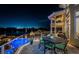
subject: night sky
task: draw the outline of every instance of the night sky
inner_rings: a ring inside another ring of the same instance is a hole
[[[11,27],[24,28],[30,28],[34,27],[38,28],[41,27],[45,28],[49,27],[50,20],[49,22],[48,16],[55,11],[61,10],[63,9],[60,9],[58,5],[53,5],[55,4],[49,5],[31,5],[25,4],[27,5],[21,5],[23,4],[19,5],[18,4],[16,5],[0,5],[0,27]]]

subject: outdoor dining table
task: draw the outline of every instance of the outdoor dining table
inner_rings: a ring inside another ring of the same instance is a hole
[[[47,36],[49,37],[45,36],[47,37],[44,37],[44,42],[48,41],[48,42],[53,44],[54,46],[54,53],[56,53],[55,50],[55,46],[56,44],[65,43],[67,41],[65,39],[58,37],[53,36],[51,37]],[[45,45],[45,44],[44,43],[44,45]]]

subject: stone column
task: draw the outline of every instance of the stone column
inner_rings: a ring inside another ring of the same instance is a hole
[[[49,21],[51,21],[50,26],[50,34],[52,34],[52,20]]]
[[[56,30],[57,32],[56,25],[56,17],[55,19],[55,26],[54,33],[56,36]]]
[[[69,5],[70,18],[70,40],[74,39],[74,15],[75,17],[74,5]]]

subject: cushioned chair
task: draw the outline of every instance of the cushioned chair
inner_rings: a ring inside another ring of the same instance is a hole
[[[30,43],[32,46],[33,42],[33,38],[30,38]]]
[[[47,50],[51,50],[51,54],[52,52],[52,51],[54,48],[54,44],[48,40],[45,40],[48,38],[42,37],[40,39],[39,49],[41,46],[44,46],[44,52],[45,54]]]
[[[39,48],[43,45],[44,45],[44,38],[42,36],[40,39]]]
[[[44,44],[44,37],[41,37],[40,39],[40,43],[43,44]]]
[[[61,52],[67,53],[67,47],[66,49],[68,41],[64,42],[66,43],[55,44],[55,52],[58,53],[56,50],[58,50],[56,49],[63,51]]]
[[[53,53],[53,50],[55,54],[55,50],[54,50],[55,48],[54,42],[53,44],[52,42],[48,40],[44,40],[44,52],[45,54],[47,50],[50,50],[52,54]]]

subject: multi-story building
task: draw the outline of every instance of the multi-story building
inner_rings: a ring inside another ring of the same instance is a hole
[[[67,35],[70,40],[70,43],[75,46],[79,47],[79,5],[77,4],[72,4],[70,5],[59,5],[64,8],[65,8],[65,18],[66,16],[65,21],[65,31]]]
[[[57,34],[55,33],[62,31],[60,32],[65,32],[66,35],[69,40],[70,44],[75,45],[73,46],[79,47],[79,5],[78,4],[64,5],[65,4],[59,6],[65,9],[63,11],[59,11],[55,12],[48,16],[49,20],[51,21],[50,26],[50,31],[51,35],[52,33]]]
[[[61,11],[53,12],[52,14],[48,16],[49,20],[51,21],[50,26],[50,33],[53,34],[57,34],[59,32],[65,32],[65,13],[64,12],[66,11],[63,10]]]

